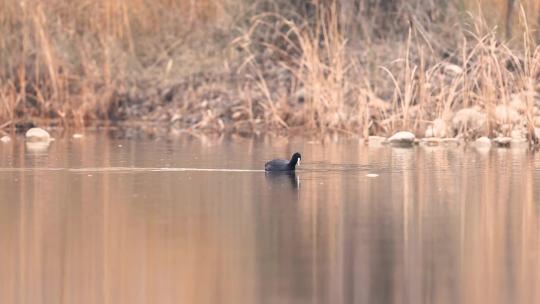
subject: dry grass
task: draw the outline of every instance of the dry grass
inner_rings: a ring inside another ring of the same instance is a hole
[[[41,117],[60,120],[66,125],[83,125],[86,121],[98,119],[110,119],[110,113],[118,101],[117,97],[136,87],[136,83],[149,82],[155,83],[188,74],[201,67],[192,65],[203,63],[206,67],[213,66],[212,59],[200,60],[199,56],[207,55],[204,45],[193,45],[198,32],[204,33],[210,19],[213,27],[228,27],[231,23],[225,10],[229,2],[205,1],[152,1],[134,0],[65,1],[57,0],[44,2],[33,0],[18,1],[2,0],[0,6],[0,96],[2,104],[0,111],[0,121],[13,121],[35,117]]]
[[[171,0],[147,1],[103,0],[95,2],[54,0],[50,2],[2,0],[0,4],[0,126],[5,127],[23,120],[42,118],[68,126],[82,126],[94,121],[143,120],[164,122],[180,129],[251,133],[265,130],[313,132],[317,133],[340,132],[365,136],[373,134],[387,135],[397,130],[409,130],[423,136],[426,129],[438,127],[437,136],[524,136],[535,141],[534,128],[540,126],[539,73],[540,52],[536,40],[537,5],[534,1],[508,6],[511,1],[487,1],[484,6],[433,0],[396,1],[353,1],[315,0],[311,2],[271,0],[262,1],[191,1]],[[502,7],[496,13],[483,11],[481,7]],[[500,18],[483,18],[488,13]],[[486,19],[499,21],[486,24]]]
[[[270,50],[275,59],[274,66],[283,67],[274,74],[289,73],[292,79],[288,82],[289,88],[282,95],[266,96],[272,115],[266,120],[274,119],[287,128],[297,125],[317,132],[340,131],[364,135],[373,134],[387,135],[398,130],[408,130],[423,136],[425,130],[436,119],[443,137],[459,135],[472,138],[482,135],[524,137],[534,141],[534,128],[539,112],[538,85],[538,50],[523,7],[521,9],[521,27],[523,35],[507,42],[480,16],[470,16],[466,18],[469,24],[443,22],[443,26],[452,25],[452,37],[439,31],[440,24],[421,23],[421,12],[406,12],[410,16],[410,27],[401,40],[397,31],[388,37],[361,40],[357,50],[340,28],[339,15],[336,3],[314,2],[317,8],[314,22],[297,23],[271,14],[262,14],[254,18],[253,25],[239,43],[248,53],[248,64],[261,82],[269,82],[261,77],[264,70],[269,78],[276,76],[269,72],[265,58],[257,58],[257,49]],[[279,33],[280,39],[272,38],[260,43],[257,35],[260,31]],[[376,52],[381,57],[371,57],[369,52]],[[273,30],[258,30],[257,27],[269,27]],[[375,50],[362,50],[363,44]],[[301,92],[301,100],[297,102],[297,92]]]
[[[392,73],[385,68],[395,84],[394,104],[392,124],[389,129],[394,130],[397,119],[397,127],[411,130],[418,133],[426,123],[440,118],[451,130],[447,134],[454,135],[458,133],[470,137],[482,135],[495,136],[511,136],[513,131],[524,131],[520,133],[533,141],[534,137],[534,116],[538,115],[539,98],[538,93],[540,89],[537,85],[540,70],[538,69],[539,49],[526,22],[523,23],[523,36],[513,41],[505,42],[500,39],[495,30],[488,27],[481,18],[471,19],[475,23],[466,30],[456,33],[461,42],[456,48],[456,54],[447,59],[437,60],[426,63],[426,48],[432,58],[437,57],[430,48],[430,40],[411,42],[411,36],[427,36],[414,26],[412,30],[418,33],[409,34],[400,74]],[[485,124],[481,123],[477,117],[460,117],[460,109],[472,109],[481,114],[485,114]],[[478,126],[463,125],[463,119],[468,120],[475,119]],[[522,7],[522,20],[527,20]],[[411,59],[411,51],[417,55]]]

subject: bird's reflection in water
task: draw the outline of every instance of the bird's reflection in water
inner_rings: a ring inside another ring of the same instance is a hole
[[[280,187],[284,187],[282,186],[288,184],[292,187],[292,189],[296,190],[298,189],[300,185],[300,181],[298,177],[295,172],[296,171],[285,171],[283,172],[265,172],[266,180],[272,185]]]

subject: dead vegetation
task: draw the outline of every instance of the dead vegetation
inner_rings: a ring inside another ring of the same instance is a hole
[[[161,0],[148,3],[144,1],[104,0],[94,2],[57,0],[48,2],[3,0],[0,5],[0,127],[7,128],[42,119],[39,123],[81,128],[95,122],[151,121],[182,130],[249,133],[266,131],[327,133],[332,132],[360,135],[387,135],[398,130],[409,130],[421,136],[450,137],[506,136],[535,141],[535,127],[540,127],[540,54],[535,23],[534,6],[500,3],[503,23],[489,22],[480,6],[461,6],[457,3],[433,0],[398,1],[315,0],[217,1],[199,1]]]

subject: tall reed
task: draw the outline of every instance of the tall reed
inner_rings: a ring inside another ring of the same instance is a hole
[[[502,32],[496,23],[487,22],[486,11],[452,1],[427,0],[401,1],[375,1],[321,0],[305,1],[265,0],[189,1],[185,0],[131,1],[124,0],[72,1],[2,0],[0,4],[0,126],[5,127],[25,119],[45,118],[71,125],[81,126],[94,120],[163,120],[186,129],[235,130],[300,130],[317,133],[340,132],[363,135],[388,135],[398,130],[408,130],[421,135],[436,124],[443,129],[439,136],[510,136],[518,130],[534,141],[535,128],[540,126],[538,52],[534,5],[527,2],[516,17],[515,8],[501,11],[507,23]],[[506,35],[521,32],[523,36]]]

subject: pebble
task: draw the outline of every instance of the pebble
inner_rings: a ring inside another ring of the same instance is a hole
[[[48,132],[41,128],[31,128],[26,132],[25,136],[27,140],[27,141],[34,142],[38,142],[40,141],[47,142],[51,140],[50,135]]]
[[[493,142],[498,145],[496,146],[503,147],[508,147],[512,141],[512,138],[510,137],[504,137],[500,136],[495,138],[494,137]]]
[[[413,133],[406,131],[401,131],[396,133],[388,139],[388,142],[393,145],[404,146],[412,146],[415,142],[415,136]]]

